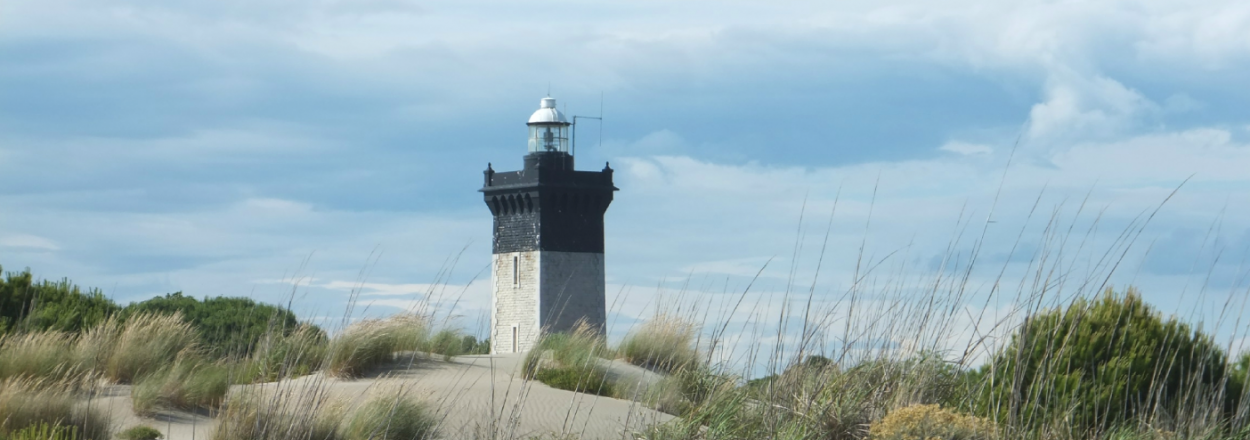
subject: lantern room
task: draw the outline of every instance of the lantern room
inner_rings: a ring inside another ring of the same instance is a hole
[[[570,124],[565,117],[556,107],[556,99],[547,96],[541,100],[539,109],[531,115],[528,122],[529,132],[528,151],[532,153],[545,152],[554,152],[569,153],[569,130]]]

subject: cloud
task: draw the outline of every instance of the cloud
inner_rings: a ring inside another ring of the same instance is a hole
[[[524,153],[524,121],[548,86],[570,114],[599,114],[602,95],[604,124],[579,127],[578,163],[588,170],[611,160],[621,192],[607,213],[610,291],[638,286],[619,315],[633,321],[645,315],[634,307],[684,282],[719,300],[745,288],[764,261],[772,261],[756,286],[758,311],[776,312],[783,293],[815,288],[818,298],[835,298],[855,285],[886,296],[893,282],[916,287],[937,260],[962,270],[980,253],[969,283],[978,289],[1051,268],[1069,289],[1110,269],[1098,263],[1108,249],[1125,250],[1119,233],[1133,228],[1186,178],[1190,179],[1130,248],[1113,283],[1149,283],[1152,301],[1181,308],[1170,296],[1196,281],[1177,262],[1214,264],[1222,285],[1237,285],[1240,265],[1212,257],[1211,248],[1237,256],[1250,222],[1246,174],[1250,92],[1241,77],[1250,65],[1250,5],[1230,0],[1197,4],[917,1],[841,3],[639,2],[606,4],[288,1],[16,0],[0,7],[0,202],[5,264],[105,288],[120,301],[180,290],[196,295],[241,295],[293,303],[303,316],[333,316],[356,286],[379,314],[413,306],[427,291],[464,289],[465,310],[483,310],[489,297],[478,278],[489,259],[490,220],[477,191],[487,161],[498,170],[517,169]],[[1218,224],[1214,246],[1192,247],[1196,231]],[[295,285],[262,282],[274,279],[307,280]]]
[[[952,152],[963,155],[972,155],[989,154],[993,152],[993,148],[989,146],[958,141],[951,141],[942,145],[939,150]]]
[[[46,251],[56,251],[62,249],[54,242],[46,238],[34,235],[20,234],[0,236],[0,247],[16,248]]]

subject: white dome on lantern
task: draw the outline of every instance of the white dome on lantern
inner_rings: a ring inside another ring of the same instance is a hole
[[[532,114],[528,121],[529,124],[544,123],[567,123],[565,116],[556,107],[556,100],[550,97],[546,97],[541,100],[539,109]]]

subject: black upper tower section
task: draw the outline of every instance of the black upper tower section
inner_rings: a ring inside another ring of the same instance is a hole
[[[494,217],[493,253],[537,251],[604,253],[604,213],[613,199],[613,171],[608,165],[600,172],[574,170],[573,156],[563,151],[537,151],[525,156],[523,170],[510,172],[496,172],[488,165],[482,191],[486,203]]]

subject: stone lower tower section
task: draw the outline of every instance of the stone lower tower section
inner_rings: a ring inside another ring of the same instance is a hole
[[[578,321],[584,321],[602,333],[606,323],[604,244],[604,215],[616,192],[610,166],[599,172],[573,170],[573,156],[561,151],[543,151],[527,154],[522,171],[496,172],[488,166],[482,194],[494,218],[492,269],[491,353],[525,352],[532,348],[543,332],[562,332],[572,330]]]

